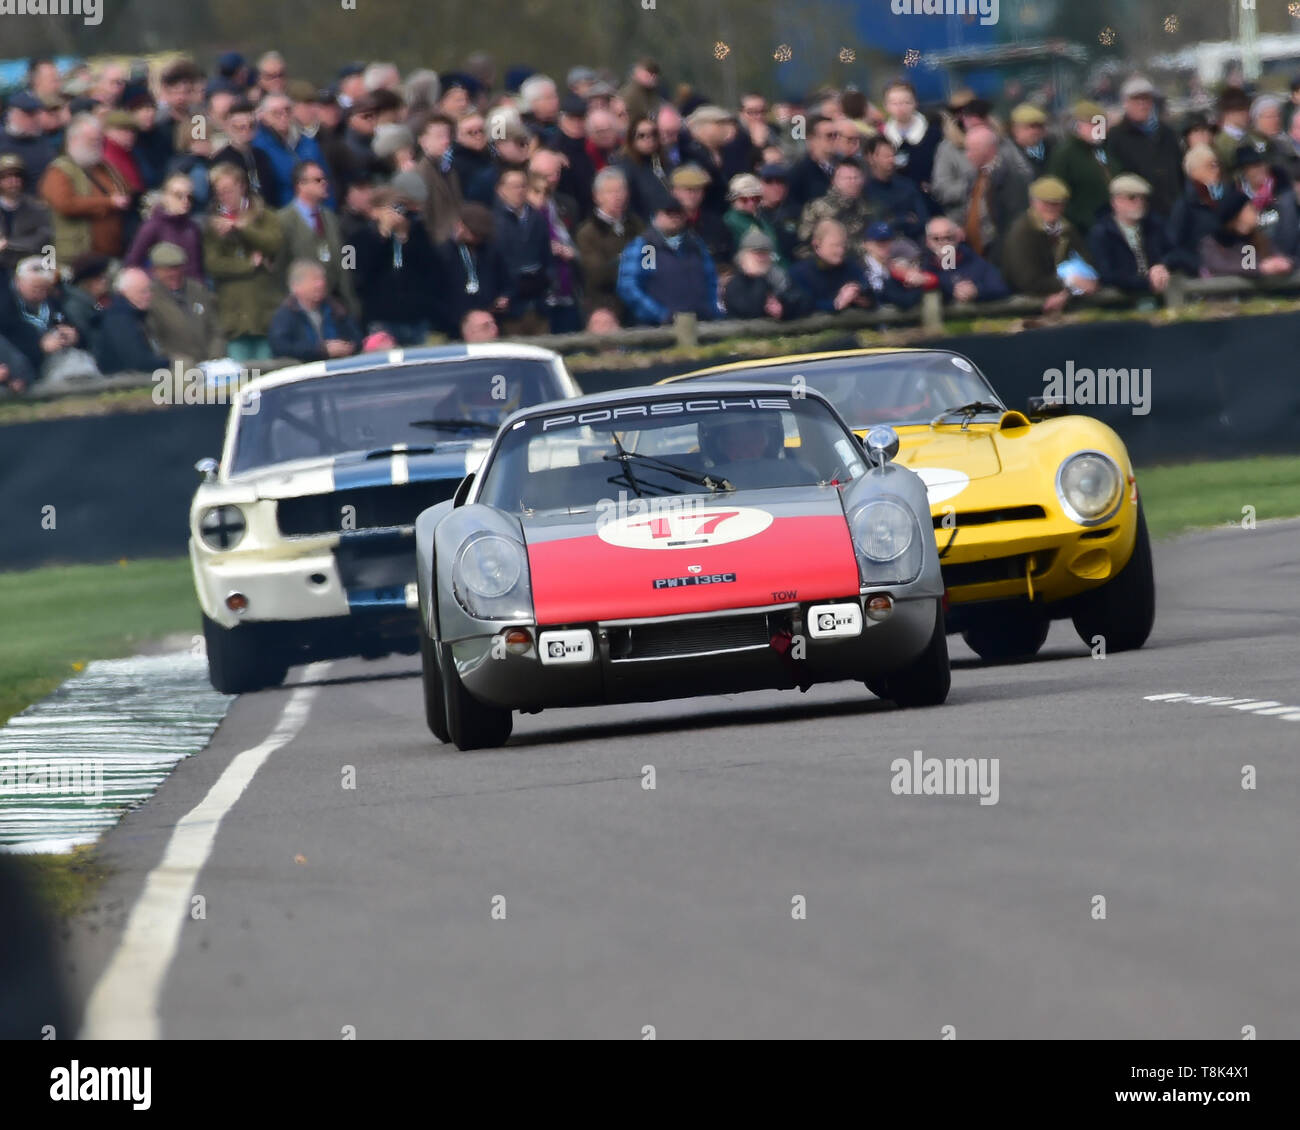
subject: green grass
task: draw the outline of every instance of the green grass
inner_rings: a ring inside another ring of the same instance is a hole
[[[0,573],[0,714],[0,724],[29,704],[45,696],[93,659],[134,655],[145,642],[179,631],[198,632],[199,614],[187,557],[177,559],[128,561],[107,565],[52,566],[24,572]]]
[[[1138,469],[1139,486],[1150,531],[1154,538],[1169,537],[1190,528],[1242,523],[1244,507],[1253,507],[1256,522],[1300,515],[1300,456],[1267,457]]]
[[[83,846],[63,855],[43,854],[20,855],[15,858],[25,869],[34,895],[44,906],[48,914],[59,919],[66,919],[87,908],[93,896],[109,872],[99,860],[94,846]]]

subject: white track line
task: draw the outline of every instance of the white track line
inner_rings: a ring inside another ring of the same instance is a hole
[[[1193,704],[1225,707],[1259,716],[1270,716],[1289,721],[1300,721],[1300,705],[1284,705],[1275,700],[1263,700],[1236,698],[1228,696],[1195,696],[1182,692],[1167,692],[1144,696],[1144,701],[1160,703],[1186,705]]]
[[[318,686],[299,686],[289,695],[275,729],[262,743],[235,756],[199,804],[177,822],[160,863],[149,873],[116,951],[88,1000],[80,1034],[81,1039],[159,1039],[161,1032],[159,1009],[160,994],[190,908],[190,901],[198,875],[209,857],[221,823],[270,755],[294,739],[304,726]],[[302,678],[308,683],[321,679],[331,664],[318,662],[307,667]]]

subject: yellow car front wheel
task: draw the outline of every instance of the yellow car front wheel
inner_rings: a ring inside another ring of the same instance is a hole
[[[1143,513],[1139,505],[1134,550],[1127,564],[1110,582],[1082,597],[1072,622],[1083,642],[1091,648],[1101,642],[1107,652],[1134,650],[1143,646],[1153,628],[1155,611],[1155,588],[1151,545]]]

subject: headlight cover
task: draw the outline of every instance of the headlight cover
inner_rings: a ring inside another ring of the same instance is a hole
[[[496,533],[484,532],[473,535],[464,542],[457,553],[453,574],[453,588],[457,599],[471,616],[485,620],[532,620],[532,606],[526,551],[518,541]]]
[[[1080,451],[1062,461],[1056,477],[1056,491],[1066,515],[1077,524],[1088,527],[1098,525],[1112,518],[1122,504],[1124,483],[1123,475],[1113,459],[1100,451]]]
[[[850,521],[850,530],[857,555],[862,584],[869,585],[910,583],[919,575],[923,562],[922,544],[916,519],[910,508],[901,502],[890,498],[875,498],[854,511]]]
[[[245,535],[247,524],[244,513],[239,507],[232,505],[222,505],[207,509],[200,514],[199,523],[200,538],[207,547],[213,550],[223,551],[235,548]]]

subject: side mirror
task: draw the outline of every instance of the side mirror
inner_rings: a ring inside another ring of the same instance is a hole
[[[216,459],[210,457],[206,457],[197,461],[194,466],[195,471],[199,474],[201,481],[206,482],[212,482],[217,479],[218,463]]]
[[[869,461],[877,467],[882,468],[897,456],[900,442],[898,434],[892,427],[881,425],[872,428],[861,441]]]
[[[452,501],[453,508],[457,508],[465,504],[466,499],[476,477],[474,472],[470,472],[459,484],[453,496]]]
[[[1028,399],[1027,408],[1027,415],[1032,418],[1038,418],[1067,415],[1070,407],[1065,401],[1043,396],[1033,396]]]

